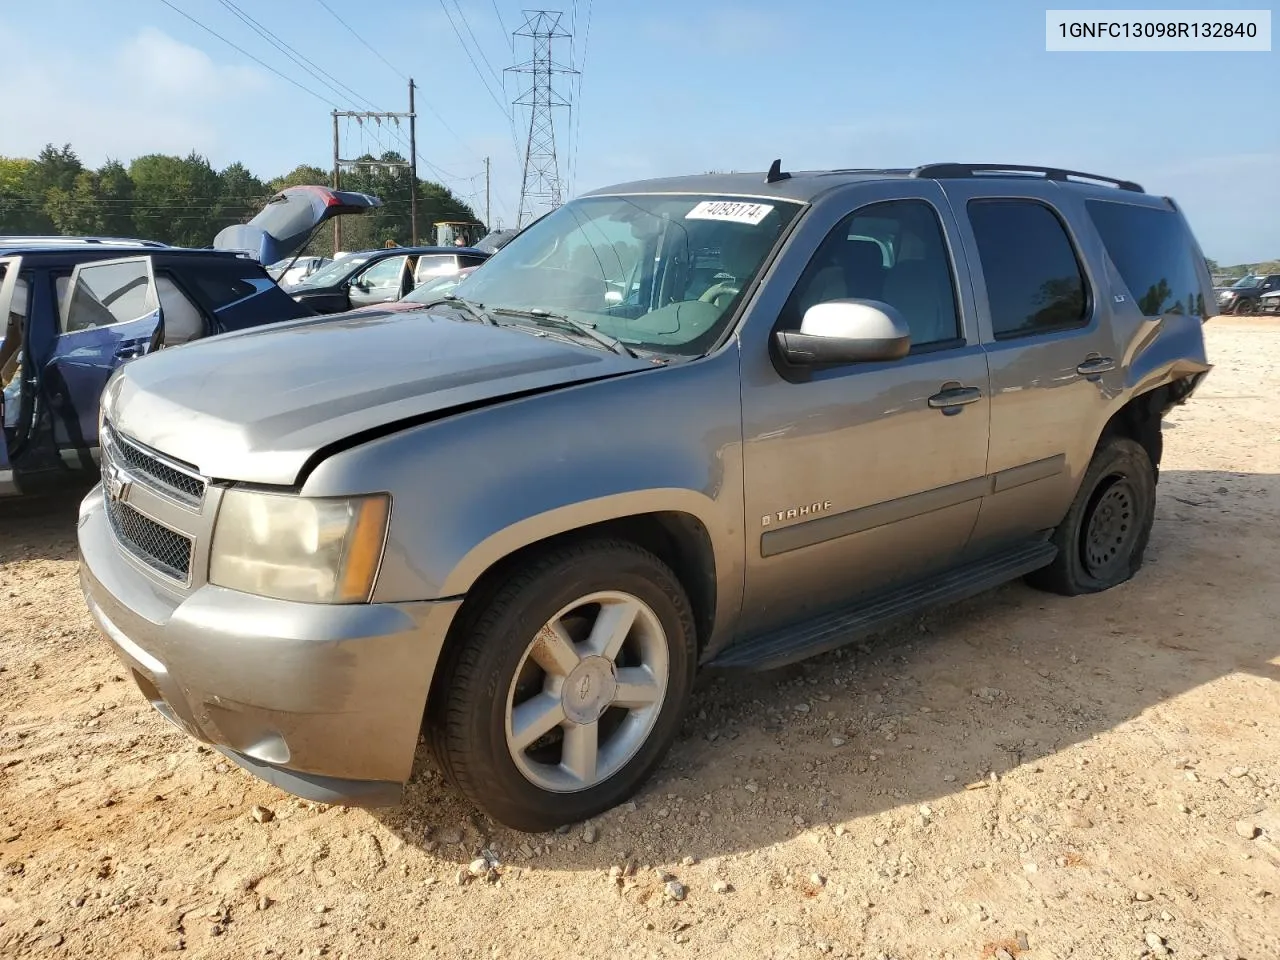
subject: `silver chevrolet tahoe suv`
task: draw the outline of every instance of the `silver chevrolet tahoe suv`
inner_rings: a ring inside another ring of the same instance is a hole
[[[698,670],[764,670],[831,650],[901,618],[1020,577],[1064,595],[1106,590],[1139,569],[1153,521],[1163,414],[1190,395],[1208,370],[1202,328],[1213,291],[1203,256],[1175,203],[1131,183],[1053,168],[938,163],[913,169],[784,172],[776,161],[767,174],[712,175],[626,184],[589,193],[536,220],[442,301],[417,311],[306,319],[209,339],[128,362],[102,396],[102,482],[85,498],[79,519],[82,583],[91,613],[147,699],[171,722],[282,789],[319,801],[374,806],[397,803],[423,733],[449,780],[496,821],[537,831],[598,814],[637,791],[673,741]]]

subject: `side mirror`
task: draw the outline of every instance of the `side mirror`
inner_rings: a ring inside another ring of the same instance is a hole
[[[799,331],[779,331],[776,335],[777,344],[784,358],[790,363],[803,366],[898,360],[908,355],[910,348],[909,327],[897,309],[881,301],[849,299],[824,302],[812,306],[805,312]]]

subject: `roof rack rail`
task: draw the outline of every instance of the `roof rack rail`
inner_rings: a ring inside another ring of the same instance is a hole
[[[0,244],[9,245],[112,245],[139,246],[157,248],[166,248],[170,245],[157,241],[123,237],[72,236],[64,235],[2,235],[0,239]]]
[[[1035,175],[1047,180],[1067,182],[1073,180],[1081,180],[1107,184],[1129,192],[1145,193],[1144,189],[1135,182],[1062,168],[1009,164],[983,164],[935,163],[917,167],[909,174],[915,178],[946,179],[970,178],[982,176],[1019,175]]]

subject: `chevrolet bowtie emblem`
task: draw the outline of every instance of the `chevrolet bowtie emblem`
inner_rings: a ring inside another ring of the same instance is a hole
[[[103,473],[103,484],[107,497],[114,502],[123,502],[127,500],[130,487],[130,483],[114,464],[106,464]]]

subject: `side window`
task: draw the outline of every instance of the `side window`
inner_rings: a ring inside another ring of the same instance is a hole
[[[237,260],[221,263],[205,262],[188,262],[184,260],[171,265],[173,269],[179,270],[183,281],[208,311],[215,311],[275,285],[265,273],[256,273],[261,269],[247,261]]]
[[[463,255],[458,258],[462,268],[472,267],[477,266],[484,262],[486,258]]]
[[[840,222],[823,241],[803,273],[783,312],[783,329],[799,329],[805,311],[815,304],[838,299],[877,299],[896,307],[909,325],[913,349],[957,340],[962,336],[953,276],[942,227],[934,208],[923,200],[910,199],[877,203],[862,208]]]
[[[403,256],[387,258],[376,263],[366,269],[359,275],[358,281],[362,284],[375,289],[387,288],[399,288],[407,257]]]
[[[77,282],[71,290],[71,301],[65,317],[64,333],[101,327],[142,318],[155,309],[146,264],[137,260],[80,266]]]
[[[970,200],[968,212],[985,281],[994,335],[999,340],[1070,329],[1087,325],[1089,302],[1084,275],[1062,222],[1048,206],[1034,200]]]
[[[453,255],[423,255],[418,258],[417,265],[415,269],[415,281],[420,283],[429,278],[448,275],[457,272],[457,258]]]
[[[202,337],[205,332],[205,320],[201,311],[171,277],[164,273],[159,273],[155,276],[157,293],[163,313],[164,329],[164,342],[166,346],[175,346]]]
[[[1146,316],[1157,316],[1168,313],[1204,316],[1205,299],[1199,283],[1192,247],[1181,219],[1173,211],[1112,201],[1086,200],[1086,207],[1109,255],[1132,297]]]
[[[62,314],[62,309],[70,283],[71,273],[59,273],[54,276],[55,298],[59,316]]]

